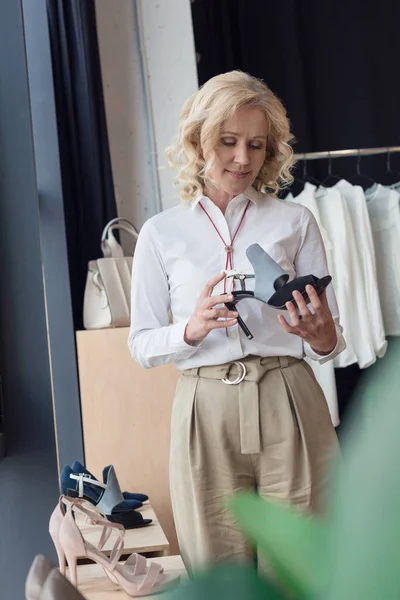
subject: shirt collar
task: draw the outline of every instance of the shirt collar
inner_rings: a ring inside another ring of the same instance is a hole
[[[259,197],[259,192],[251,185],[244,193],[232,199],[235,200],[240,197],[249,199],[252,203],[257,204]],[[191,209],[194,210],[201,200],[208,198],[201,192],[190,204]]]

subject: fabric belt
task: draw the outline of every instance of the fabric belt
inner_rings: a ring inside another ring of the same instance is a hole
[[[232,387],[236,387],[235,380],[241,380],[238,384],[241,450],[242,454],[256,454],[261,452],[260,432],[259,397],[259,384],[269,371],[276,369],[284,369],[292,364],[301,362],[301,359],[286,356],[282,357],[269,357],[265,358],[255,357],[248,357],[242,360],[219,365],[194,368],[183,371],[183,376],[221,380],[221,385],[227,385],[231,382]]]

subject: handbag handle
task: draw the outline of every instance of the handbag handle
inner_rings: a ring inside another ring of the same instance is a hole
[[[113,235],[113,230],[122,230],[130,234],[136,241],[139,235],[135,227],[129,220],[122,218],[114,218],[104,228],[101,239],[101,247],[104,257],[120,257],[124,256],[122,248]]]
[[[112,229],[122,229],[133,235],[137,239],[139,234],[133,224],[129,220],[122,218],[117,217],[109,221],[105,227],[102,233],[101,241],[102,243],[107,239],[109,230]]]

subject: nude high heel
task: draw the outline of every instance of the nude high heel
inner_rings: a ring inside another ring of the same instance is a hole
[[[115,582],[129,595],[135,597],[144,596],[161,592],[177,584],[180,577],[164,574],[161,565],[152,562],[148,565],[145,557],[137,554],[132,554],[123,565],[118,562],[124,550],[124,539],[125,529],[119,524],[110,522],[97,513],[87,508],[72,498],[67,498],[62,496],[59,502],[65,504],[67,508],[59,529],[58,542],[66,558],[69,568],[71,581],[76,587],[77,583],[77,560],[81,557],[85,557],[101,565],[111,580]],[[97,547],[84,539],[75,519],[75,515],[80,515],[86,517],[86,524],[96,526],[102,526],[103,530]],[[111,535],[113,531],[117,533],[118,537],[110,554],[102,552],[102,548]]]
[[[64,552],[61,545],[59,541],[59,531],[63,520],[65,515],[65,511],[62,503],[60,499],[52,514],[50,518],[49,525],[49,533],[51,537],[56,550],[57,555],[59,563],[59,569],[61,574],[65,576],[66,568],[66,561]]]
[[[51,562],[47,560],[44,556],[38,555],[35,558],[27,577],[25,589],[26,591],[26,600],[84,600],[84,598],[80,593],[54,566]]]
[[[27,576],[25,587],[25,592],[26,600],[41,600],[41,591],[46,580],[49,575],[55,568],[53,564],[42,555],[37,555],[34,560]]]
[[[50,574],[46,580],[41,593],[40,600],[85,600],[81,593],[55,568]]]
[[[66,571],[66,561],[65,554],[59,539],[59,533],[65,514],[64,504],[66,505],[72,501],[76,504],[83,504],[86,502],[80,498],[70,499],[65,496],[61,496],[50,518],[49,525],[49,532],[56,550],[59,563],[59,570],[62,575],[65,575]]]

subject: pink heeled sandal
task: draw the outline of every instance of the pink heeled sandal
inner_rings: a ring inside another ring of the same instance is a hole
[[[122,525],[104,520],[100,514],[88,509],[77,499],[61,496],[59,504],[51,516],[49,529],[60,561],[60,571],[68,563],[72,583],[77,586],[77,558],[86,557],[102,566],[107,576],[116,583],[130,596],[137,597],[155,594],[165,591],[179,582],[180,577],[165,574],[161,565],[151,561],[148,566],[146,558],[138,554],[132,554],[123,565],[118,561],[123,553],[125,531]],[[75,521],[75,514],[86,516],[86,524],[103,526],[103,530],[97,547],[84,539],[80,530]],[[114,530],[118,536],[109,557],[102,549]],[[66,514],[63,508],[63,503],[67,508]]]
[[[64,552],[59,541],[59,533],[61,525],[65,515],[64,507],[62,501],[61,497],[53,512],[50,518],[49,525],[49,533],[51,537],[56,550],[57,555],[59,564],[59,570],[61,574],[65,576],[66,568],[66,561]]]

